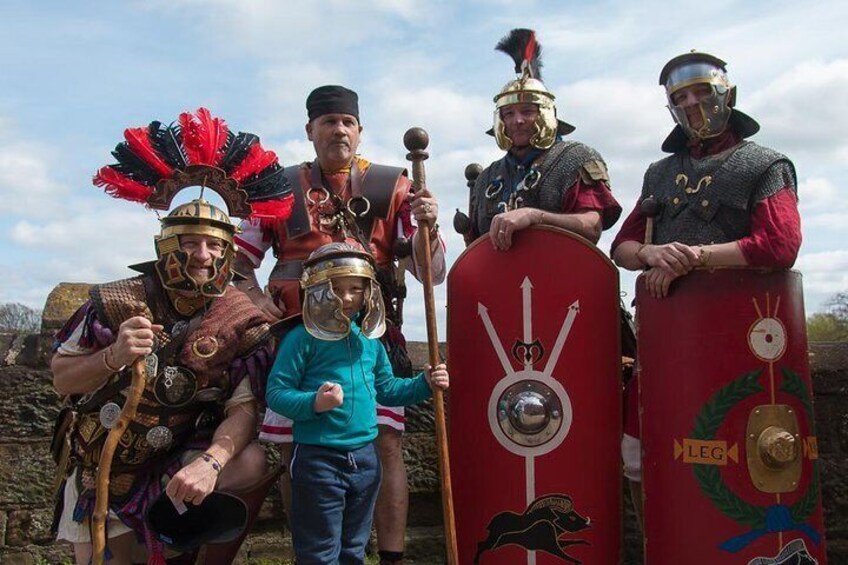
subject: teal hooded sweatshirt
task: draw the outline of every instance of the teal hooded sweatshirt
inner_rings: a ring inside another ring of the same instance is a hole
[[[422,372],[410,380],[394,377],[385,348],[379,340],[364,337],[358,324],[352,322],[350,335],[339,341],[320,340],[310,335],[302,324],[289,331],[283,339],[268,380],[266,399],[268,407],[276,412],[293,420],[293,436],[296,443],[324,446],[346,451],[356,450],[373,441],[377,435],[376,403],[386,406],[405,406],[423,401],[431,397],[431,391]],[[324,382],[340,384],[343,390],[343,401],[341,405],[326,412],[316,413],[313,408],[317,391]]]

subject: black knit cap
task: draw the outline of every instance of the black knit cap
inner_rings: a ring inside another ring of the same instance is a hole
[[[325,114],[345,114],[354,116],[359,122],[358,94],[354,91],[338,85],[327,85],[316,88],[307,96],[306,105],[308,113],[308,117],[310,121]]]

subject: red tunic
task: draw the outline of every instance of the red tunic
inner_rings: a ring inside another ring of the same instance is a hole
[[[748,264],[757,267],[771,267],[788,268],[793,265],[797,257],[801,242],[800,219],[794,187],[786,186],[771,196],[755,203],[752,210],[750,234],[736,241]],[[645,242],[646,219],[637,203],[622,225],[611,246],[611,256],[620,244],[626,241],[635,241],[641,243]],[[625,434],[639,438],[637,379],[632,379],[628,384],[625,393]],[[706,143],[692,143],[688,149],[693,158],[700,158],[718,153],[732,147],[741,141],[733,132],[729,131],[716,139]]]
[[[787,268],[792,266],[796,260],[801,241],[800,219],[794,187],[787,186],[771,196],[755,203],[751,215],[751,233],[736,242],[749,265],[759,267],[776,267]],[[645,240],[646,220],[638,203],[626,219],[612,244],[610,254],[624,241],[636,241],[642,244]],[[689,151],[693,158],[698,158],[719,153],[735,145],[740,141],[732,132],[728,131],[711,143],[690,145]]]
[[[609,187],[602,180],[592,184],[586,184],[579,176],[571,189],[566,191],[563,198],[561,213],[578,213],[590,211],[597,211],[601,216],[601,225],[605,229],[613,225],[620,215],[621,207],[613,195]]]

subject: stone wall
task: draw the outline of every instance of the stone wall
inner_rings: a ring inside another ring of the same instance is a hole
[[[59,399],[53,390],[48,365],[53,331],[59,321],[67,318],[78,303],[72,291],[63,309],[45,314],[45,332],[41,335],[0,334],[0,563],[72,563],[69,547],[52,543],[49,533],[53,504],[51,491],[54,465],[49,453],[52,422],[58,411]],[[813,344],[811,354],[827,531],[828,553],[831,565],[848,564],[848,344]],[[442,543],[441,512],[432,407],[426,404],[409,410],[404,452],[409,468],[411,500],[408,554],[413,563],[440,563]],[[240,562],[272,563],[291,556],[280,498],[273,492],[268,499],[257,524],[244,546]],[[629,501],[625,495],[626,564],[641,564],[641,541]],[[421,343],[412,343],[409,350],[418,366],[426,361],[426,348]]]

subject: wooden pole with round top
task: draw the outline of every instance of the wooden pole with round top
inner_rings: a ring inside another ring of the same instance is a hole
[[[458,565],[458,556],[450,471],[443,393],[440,389],[433,389],[433,399],[442,491],[442,500],[447,560],[448,565]],[[425,230],[422,272],[425,306],[429,359],[430,366],[434,367],[440,363],[435,310],[435,305],[431,267],[431,253],[429,231],[431,227],[427,221],[419,223],[419,229]],[[407,158],[412,164],[412,189],[415,194],[425,187],[425,173],[423,161],[429,156],[426,150],[429,143],[429,136],[424,129],[417,127],[408,130],[404,135],[403,142],[408,151]]]

